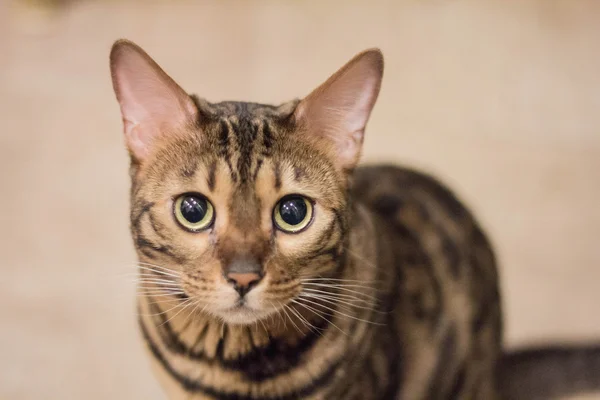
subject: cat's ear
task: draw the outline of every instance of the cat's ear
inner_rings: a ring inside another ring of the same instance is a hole
[[[143,160],[150,152],[157,139],[164,135],[171,134],[196,120],[198,111],[191,97],[153,61],[151,57],[137,45],[127,40],[120,40],[114,43],[110,55],[110,64],[113,87],[120,106],[124,127],[126,143],[131,154],[139,161]]]
[[[383,73],[383,55],[379,49],[371,49],[358,54],[350,61],[299,103],[294,113],[296,122],[306,130],[306,134],[326,138],[334,151],[338,165],[343,170],[352,170],[358,162],[361,152],[365,128],[379,92]]]

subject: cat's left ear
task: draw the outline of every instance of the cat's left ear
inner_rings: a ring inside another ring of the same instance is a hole
[[[113,45],[110,55],[110,63],[113,85],[121,110],[127,147],[134,158],[138,161],[143,161],[157,146],[157,141],[182,129],[187,125],[192,124],[197,120],[198,111],[191,97],[171,78],[158,65],[145,51],[132,42],[125,40],[119,40]]]
[[[358,162],[361,152],[365,128],[380,89],[384,65],[382,52],[378,49],[369,49],[357,55],[321,85],[299,103],[294,113],[295,121],[306,130],[306,134],[324,138],[329,141],[339,167],[344,170],[352,170]]]

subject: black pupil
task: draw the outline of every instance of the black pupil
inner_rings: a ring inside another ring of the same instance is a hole
[[[285,200],[280,203],[279,209],[280,215],[283,221],[292,226],[297,225],[303,222],[307,214],[307,207],[305,202],[303,198],[297,197],[293,197]]]
[[[207,212],[208,206],[206,200],[202,198],[191,196],[186,196],[181,203],[180,210],[182,215],[188,222],[193,223],[197,223],[201,221],[205,218]]]

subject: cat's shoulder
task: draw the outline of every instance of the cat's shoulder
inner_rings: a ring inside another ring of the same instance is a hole
[[[455,216],[469,214],[466,206],[449,187],[432,175],[408,167],[388,164],[359,166],[354,173],[352,189],[354,196],[380,213],[389,214],[406,202],[419,203],[423,207],[442,207]]]

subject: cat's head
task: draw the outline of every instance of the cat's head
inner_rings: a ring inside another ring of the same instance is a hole
[[[115,43],[110,56],[113,85],[121,108],[126,144],[131,156],[132,197],[131,202],[132,233],[140,261],[142,287],[154,294],[175,295],[199,305],[204,311],[230,323],[251,323],[281,310],[299,294],[304,283],[316,283],[339,272],[347,230],[347,192],[349,178],[359,159],[365,127],[379,91],[383,70],[383,59],[380,50],[369,50],[359,54],[304,99],[274,106],[237,102],[212,103],[190,96],[179,86],[137,45],[123,40]]]

